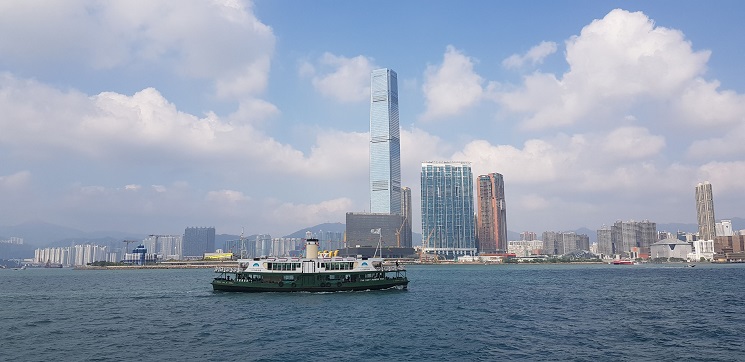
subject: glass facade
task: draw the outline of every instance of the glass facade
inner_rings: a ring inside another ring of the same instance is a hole
[[[424,252],[437,254],[449,258],[453,258],[459,255],[475,255],[476,251],[473,182],[471,167],[469,162],[424,162],[421,168],[421,205],[423,240]]]
[[[391,69],[379,69],[373,71],[371,75],[370,137],[370,195],[371,199],[370,208],[370,213],[384,213],[401,215],[401,187],[399,116],[397,86],[397,74]]]

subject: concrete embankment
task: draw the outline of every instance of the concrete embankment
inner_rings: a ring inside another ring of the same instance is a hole
[[[82,270],[125,270],[148,269],[205,269],[219,267],[238,267],[238,262],[194,262],[192,263],[160,263],[148,265],[123,265],[101,266],[76,266],[75,269]]]

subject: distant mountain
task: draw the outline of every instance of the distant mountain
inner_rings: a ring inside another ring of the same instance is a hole
[[[24,238],[24,245],[45,246],[68,246],[70,241],[79,241],[79,243],[93,242],[98,240],[113,239],[125,240],[123,239],[141,240],[146,236],[133,233],[113,231],[102,231],[86,232],[76,229],[49,223],[42,221],[29,221],[13,226],[0,226],[0,236],[5,237],[17,237]]]
[[[0,259],[25,259],[34,257],[34,253],[35,247],[31,245],[25,244],[18,245],[16,244],[10,244],[0,243]]]
[[[85,233],[82,231],[75,229],[52,224],[41,221],[29,221],[13,226],[0,226],[0,235],[7,237],[19,237],[23,238],[25,244],[41,245],[45,245],[55,241],[67,238],[82,237]]]
[[[668,232],[675,233],[679,231],[690,233],[694,233],[698,231],[698,225],[691,223],[657,223],[657,231],[664,231]]]
[[[319,224],[314,226],[301,229],[283,237],[290,238],[305,238],[307,230],[313,232],[311,233],[317,234],[321,232],[344,232],[346,228],[345,224],[336,222],[338,223],[327,223]]]

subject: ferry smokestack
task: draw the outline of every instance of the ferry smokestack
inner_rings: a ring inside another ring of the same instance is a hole
[[[306,258],[311,259],[316,259],[318,256],[318,251],[319,247],[318,243],[318,239],[307,239],[306,244]]]

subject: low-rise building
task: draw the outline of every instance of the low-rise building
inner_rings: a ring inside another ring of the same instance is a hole
[[[669,239],[662,240],[655,243],[650,246],[650,255],[651,259],[665,258],[670,259],[668,258],[688,259],[688,255],[693,251],[691,244],[675,239],[667,238]]]

